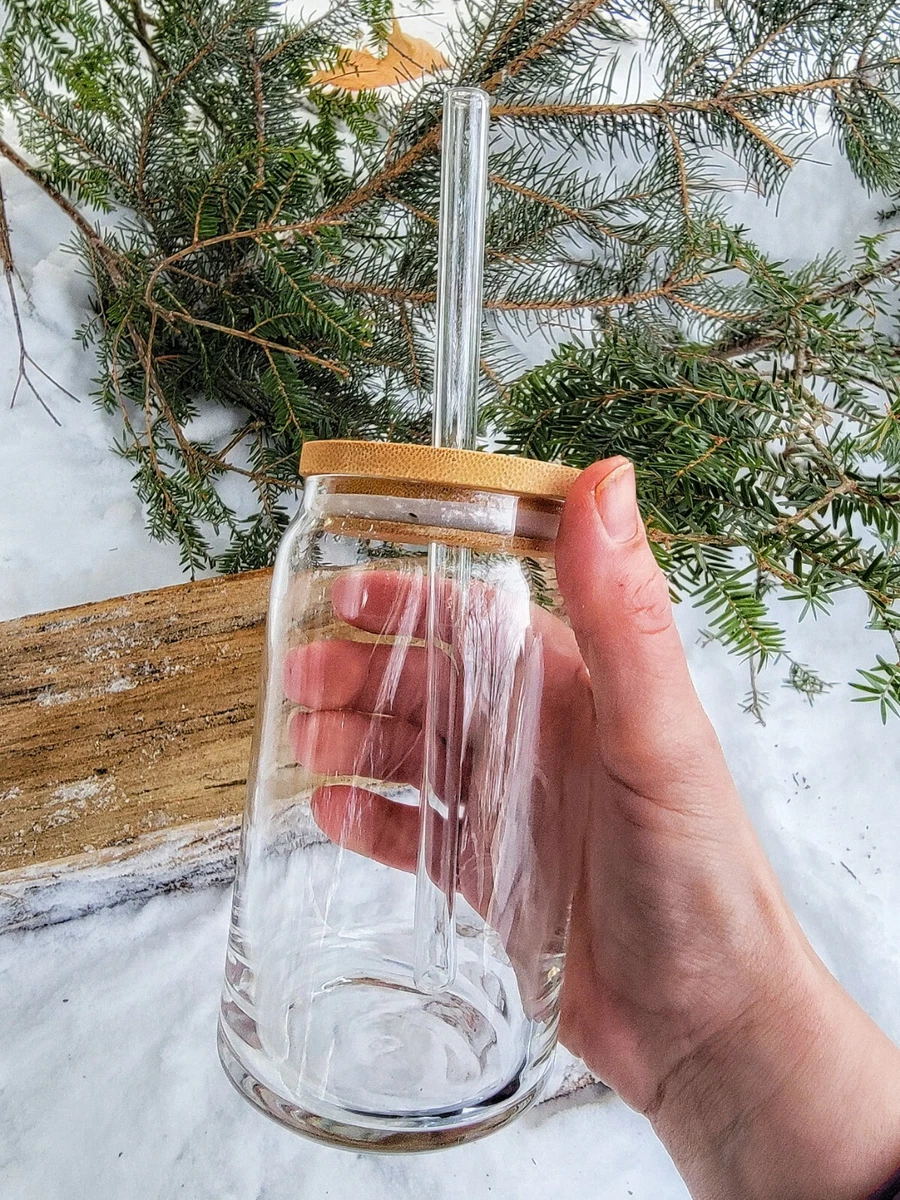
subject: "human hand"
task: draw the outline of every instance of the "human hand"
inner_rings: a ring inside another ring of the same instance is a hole
[[[573,632],[541,613],[546,662],[540,717],[540,783],[536,799],[541,872],[515,904],[493,914],[494,882],[486,866],[492,830],[479,816],[485,783],[476,760],[469,768],[459,890],[502,934],[523,978],[533,978],[529,937],[538,944],[573,896],[571,929],[562,1002],[561,1038],[627,1101],[651,1119],[697,1198],[857,1199],[889,1173],[900,1154],[900,1064],[897,1052],[828,975],[792,918],[735,790],[717,740],[695,694],[672,617],[667,585],[653,558],[638,515],[631,466],[615,459],[586,470],[569,494],[557,543],[557,572]],[[324,655],[316,671],[288,669],[289,695],[313,711],[298,716],[294,734],[298,760],[315,769],[340,772],[348,721],[357,721],[368,745],[379,685],[371,646],[337,640],[300,653]],[[418,814],[358,788],[331,788],[317,792],[313,810],[322,829],[336,841],[397,867],[414,868]],[[416,784],[421,770],[422,659],[413,655],[390,700],[391,738],[380,731],[371,776]],[[349,577],[335,585],[332,601],[339,616],[361,629],[380,634],[396,608],[398,578],[370,573],[362,596]],[[315,695],[299,693],[302,679],[328,680]]]

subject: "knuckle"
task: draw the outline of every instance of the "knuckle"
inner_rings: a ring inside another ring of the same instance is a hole
[[[643,634],[650,635],[660,634],[671,628],[674,619],[667,581],[660,570],[656,569],[650,575],[644,574],[640,578],[626,579],[622,584],[622,599],[624,614],[634,628]]]

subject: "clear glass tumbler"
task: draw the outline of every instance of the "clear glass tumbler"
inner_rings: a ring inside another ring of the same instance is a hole
[[[273,578],[262,688],[235,889],[219,1030],[219,1054],[229,1078],[252,1103],[282,1123],[318,1139],[348,1148],[405,1151],[459,1144],[504,1125],[531,1103],[546,1073],[555,1043],[577,836],[557,776],[578,654],[557,600],[552,551],[563,498],[577,472],[556,465],[476,452],[358,442],[307,443],[300,466],[306,480],[302,505],[280,548]]]

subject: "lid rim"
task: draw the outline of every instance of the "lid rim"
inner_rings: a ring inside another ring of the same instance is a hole
[[[551,499],[562,501],[580,473],[578,469],[556,463],[493,452],[451,449],[405,443],[379,442],[349,439],[309,440],[302,448],[299,467],[303,476],[356,475],[362,477],[404,480]]]

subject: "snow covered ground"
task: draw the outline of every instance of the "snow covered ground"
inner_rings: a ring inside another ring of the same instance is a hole
[[[155,898],[141,907],[122,906],[70,924],[0,938],[0,1196],[14,1200],[232,1200],[318,1200],[323,1197],[543,1200],[551,1189],[575,1200],[684,1200],[686,1192],[643,1121],[610,1096],[584,1092],[575,1100],[542,1106],[513,1127],[477,1145],[419,1159],[365,1158],[316,1147],[264,1121],[231,1091],[216,1063],[213,1034],[229,897],[219,888],[196,894]],[[851,705],[846,687],[838,686],[812,708],[781,685],[777,670],[765,683],[773,699],[765,729],[740,713],[738,703],[747,688],[742,668],[717,649],[698,646],[699,617],[687,611],[680,616],[698,686],[716,722],[751,813],[800,918],[829,967],[893,1037],[900,1038],[900,823],[896,819],[900,754],[896,726],[883,727],[873,706]],[[88,403],[93,360],[70,336],[88,308],[88,288],[60,243],[70,236],[64,219],[27,183],[0,164],[9,207],[14,250],[25,289],[25,330],[31,354],[84,400],[80,405],[40,385],[60,424],[56,427],[26,390],[7,408],[15,374],[15,339],[5,294],[0,294],[0,618],[180,581],[177,552],[148,541],[125,463],[109,452],[116,425]],[[787,186],[777,217],[751,196],[735,196],[734,210],[767,249],[796,262],[835,245],[851,254],[853,238],[877,210],[823,143],[816,163],[801,165]],[[817,665],[825,678],[842,682],[876,653],[874,635],[863,633],[863,612],[849,599],[828,622],[800,627],[794,643],[798,658]]]

